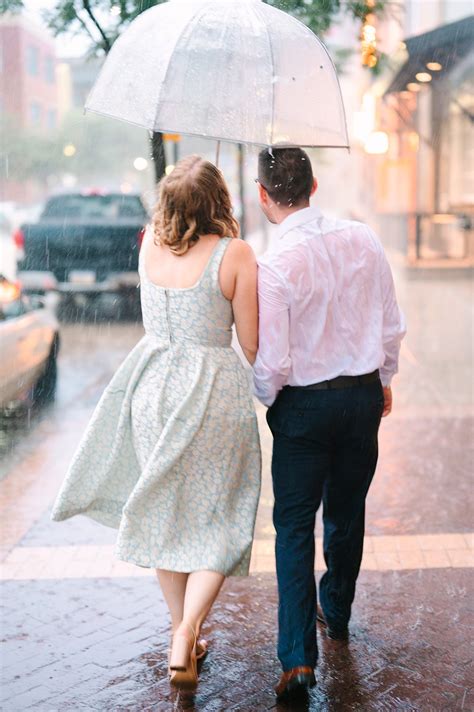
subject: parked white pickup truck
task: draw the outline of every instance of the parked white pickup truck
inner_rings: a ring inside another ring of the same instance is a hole
[[[55,394],[57,374],[56,360],[59,348],[59,325],[53,310],[41,298],[24,296],[17,285],[0,274],[0,408],[4,409],[21,401],[31,404],[53,400]]]

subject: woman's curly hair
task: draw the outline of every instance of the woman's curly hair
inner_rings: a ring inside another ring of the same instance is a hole
[[[159,199],[153,219],[154,240],[155,244],[166,245],[177,255],[184,255],[202,235],[215,234],[221,237],[237,237],[239,233],[239,224],[234,217],[230,196],[221,171],[213,164],[196,155],[191,155],[178,162],[172,172],[161,180],[159,187]]]

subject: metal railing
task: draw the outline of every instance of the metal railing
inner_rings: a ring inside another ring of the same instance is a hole
[[[474,256],[473,244],[474,226],[474,209],[461,212],[427,213],[414,213],[414,249],[409,250],[416,261],[422,261],[436,260],[469,262]]]

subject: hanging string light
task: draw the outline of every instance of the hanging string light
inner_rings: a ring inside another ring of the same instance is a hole
[[[378,61],[377,40],[376,36],[375,17],[373,11],[375,4],[375,0],[366,0],[366,4],[367,12],[365,13],[364,20],[361,31],[361,54],[362,64],[370,68],[374,68]]]

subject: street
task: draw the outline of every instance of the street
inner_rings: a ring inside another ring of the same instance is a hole
[[[367,534],[348,647],[332,641],[320,630],[320,661],[309,707],[276,705],[272,687],[280,674],[275,650],[277,602],[274,571],[271,480],[269,469],[271,443],[263,407],[258,406],[264,459],[263,484],[250,579],[229,579],[205,629],[211,646],[196,697],[171,692],[165,675],[169,641],[167,612],[152,572],[113,559],[114,531],[80,517],[59,524],[49,521],[50,508],[71,456],[98,398],[117,366],[143,333],[139,324],[126,323],[62,324],[57,403],[41,412],[2,420],[0,503],[2,518],[3,597],[2,708],[5,712],[77,710],[204,710],[209,711],[287,709],[342,710],[473,710],[469,673],[472,657],[469,644],[472,600],[472,402],[469,384],[470,346],[469,280],[438,273],[423,276],[408,270],[392,256],[400,302],[408,318],[409,332],[402,351],[400,374],[394,383],[394,413],[382,423],[380,464],[368,499]],[[323,570],[320,521],[317,527],[317,571]]]

